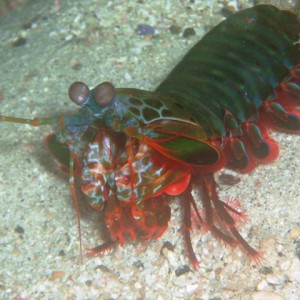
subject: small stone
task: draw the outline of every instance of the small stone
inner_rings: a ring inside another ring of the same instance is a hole
[[[262,281],[257,284],[256,289],[259,291],[265,291],[268,287],[268,283],[267,281],[263,279]]]
[[[70,63],[71,64],[71,68],[76,71],[82,69],[83,66],[81,62],[75,59],[72,59]]]
[[[51,276],[51,280],[55,280],[59,279],[64,276],[65,272],[63,271],[55,271],[53,272],[52,272]]]
[[[169,249],[166,247],[165,247],[161,249],[161,255],[167,260],[170,265],[174,266],[178,265],[178,257],[174,252],[174,251]]]
[[[127,71],[124,75],[124,77],[128,82],[132,81],[132,77]]]
[[[155,28],[147,24],[139,24],[136,29],[136,33],[139,35],[146,36],[153,36],[155,33]]]
[[[103,272],[110,272],[110,269],[104,265],[100,265],[96,266],[95,270],[101,270]]]
[[[64,40],[67,41],[71,41],[74,37],[74,36],[71,32],[70,34],[66,34],[64,37]]]
[[[279,285],[283,284],[285,280],[284,281],[284,277],[277,275],[273,274],[269,274],[266,276],[266,280],[269,284],[274,285]]]
[[[15,232],[20,234],[24,234],[25,231],[23,227],[19,225],[17,225],[15,229]]]
[[[292,240],[296,240],[300,238],[300,228],[296,227],[294,228],[292,228],[289,232],[289,236]]]
[[[170,251],[174,251],[174,247],[171,242],[167,241],[165,241],[161,248],[160,252],[162,255],[162,252],[164,249],[165,248]]]
[[[232,174],[223,173],[219,176],[218,180],[221,181],[219,182],[225,185],[231,186],[235,185],[241,181],[240,177],[232,175]]]
[[[139,260],[137,262],[136,260],[133,264],[133,266],[134,266],[139,269],[143,269],[144,268],[144,264]]]
[[[34,69],[29,70],[23,77],[23,82],[27,82],[33,78],[38,76],[39,74],[38,70],[34,68]]]
[[[191,37],[189,36],[194,36],[196,33],[194,29],[189,27],[190,28],[186,28],[183,33],[183,37],[186,38]]]
[[[87,286],[91,286],[92,284],[92,280],[86,280],[85,283]]]
[[[175,25],[171,25],[169,28],[170,32],[173,34],[179,34],[181,32],[181,28],[179,26]]]
[[[185,266],[182,266],[175,270],[175,275],[178,277],[182,275],[191,271],[191,270],[187,265],[183,265]]]
[[[264,291],[258,291],[260,292],[256,292],[251,295],[251,299],[254,300],[286,300],[286,298],[285,298],[280,295],[276,293]]]
[[[62,257],[65,256],[65,251],[64,250],[60,250],[58,254],[58,255]]]
[[[14,39],[11,44],[12,47],[17,47],[25,45],[27,43],[27,39],[22,37],[18,37]]]
[[[273,272],[272,268],[270,267],[262,267],[259,271],[260,273],[265,275],[270,274],[274,273]]]

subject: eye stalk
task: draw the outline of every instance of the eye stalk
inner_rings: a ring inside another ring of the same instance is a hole
[[[116,93],[116,92],[115,88],[113,84],[109,82],[103,82],[95,87],[93,91],[93,96],[94,100],[97,104],[101,106],[105,106],[109,104],[114,100]]]
[[[69,97],[74,103],[80,106],[83,106],[86,102],[88,98],[89,94],[89,89],[87,85],[85,83],[81,82],[73,82],[70,86],[68,91]]]
[[[111,103],[114,99],[116,94],[116,90],[112,83],[108,82],[103,82],[95,87],[91,92],[92,93],[92,97],[94,103],[99,105],[100,107],[104,107]],[[91,105],[93,106],[89,99],[90,91],[88,87],[85,83],[77,81],[79,82],[74,82],[70,85],[68,93],[71,100],[76,104],[80,106]]]

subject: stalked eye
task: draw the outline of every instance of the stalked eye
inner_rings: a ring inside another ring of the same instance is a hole
[[[115,88],[110,82],[103,82],[94,88],[93,94],[94,96],[94,101],[101,106],[105,106],[109,104],[114,100],[115,96],[116,93]]]
[[[89,89],[87,85],[85,83],[81,82],[73,82],[70,86],[68,91],[69,97],[73,102],[80,106],[84,106],[83,105],[86,101],[89,95]]]

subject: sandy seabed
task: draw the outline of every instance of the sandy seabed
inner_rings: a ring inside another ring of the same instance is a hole
[[[66,176],[59,175],[42,141],[51,131],[50,127],[38,128],[0,123],[0,147],[0,299],[200,299],[218,300],[223,299],[277,299],[298,300],[300,293],[300,263],[299,258],[300,220],[300,165],[299,136],[275,133],[273,135],[280,145],[281,155],[275,163],[258,167],[252,174],[240,176],[242,182],[233,186],[220,186],[220,195],[224,200],[228,196],[239,199],[248,213],[249,221],[242,230],[243,237],[265,254],[262,265],[255,266],[237,249],[231,249],[219,243],[209,234],[193,233],[193,244],[201,263],[198,271],[181,272],[187,264],[180,232],[181,223],[178,201],[174,200],[172,219],[168,230],[162,238],[156,241],[144,243],[129,243],[104,257],[92,259],[84,258],[84,264],[80,262],[76,216]],[[69,1],[63,0],[60,7],[54,5],[54,1],[28,1],[27,5],[19,7],[0,17],[0,114],[24,117],[45,116],[74,110],[74,105],[68,100],[67,93],[68,87],[73,81],[82,80],[92,87],[106,80],[111,81],[117,86],[154,89],[192,45],[231,11],[253,5],[253,1],[167,1],[103,1],[99,0]],[[82,246],[86,249],[101,244],[98,215],[91,212],[82,212]],[[156,28],[156,36],[149,38],[137,34],[135,30],[139,23],[146,23]],[[174,251],[160,251],[164,241],[169,241],[174,247]],[[181,33],[185,28],[193,28],[196,34],[187,38]],[[267,1],[274,4],[292,8],[288,1]],[[172,34],[168,28],[174,24],[182,31]]]

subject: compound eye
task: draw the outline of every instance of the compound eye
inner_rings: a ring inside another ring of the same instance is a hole
[[[115,87],[109,82],[103,82],[94,88],[93,94],[94,96],[94,101],[101,106],[105,106],[109,104],[114,100],[116,92]]]
[[[70,86],[68,91],[69,97],[73,102],[80,106],[83,106],[87,99],[89,95],[89,89],[87,85],[85,83],[81,82],[73,82]]]

